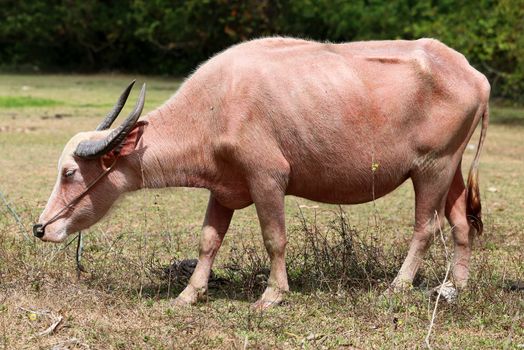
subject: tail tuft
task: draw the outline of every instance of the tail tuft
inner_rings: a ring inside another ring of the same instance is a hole
[[[481,203],[479,185],[478,167],[480,154],[486,135],[487,128],[489,121],[489,109],[487,105],[482,117],[481,133],[476,154],[470,169],[467,182],[467,215],[472,225],[477,231],[479,236],[483,231],[483,225],[481,211],[482,208]]]
[[[472,167],[469,174],[467,184],[467,216],[470,221],[472,225],[477,231],[480,236],[483,231],[483,225],[481,211],[482,207],[481,203],[480,192],[478,182],[478,167]]]

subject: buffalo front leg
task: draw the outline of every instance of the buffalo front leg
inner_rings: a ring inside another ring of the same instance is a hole
[[[191,277],[188,285],[174,301],[174,305],[188,305],[193,304],[204,297],[207,291],[208,281],[214,259],[226,233],[230,223],[234,211],[223,206],[211,195],[209,201],[203,225],[200,246],[199,257],[197,265]]]
[[[285,260],[285,249],[287,242],[285,228],[284,199],[284,193],[276,183],[273,187],[270,180],[253,191],[252,195],[261,227],[264,244],[270,259],[271,268],[266,289],[258,301],[252,306],[258,310],[263,310],[270,306],[279,304],[283,300],[284,296],[289,290]]]

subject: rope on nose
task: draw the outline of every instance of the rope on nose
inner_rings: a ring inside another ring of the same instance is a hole
[[[113,168],[117,161],[118,157],[116,157],[112,164],[106,169],[96,178],[78,195],[68,202],[69,203],[59,210],[59,211],[43,224],[38,224],[34,226],[34,233],[36,228],[38,225],[42,226],[36,229],[40,234],[40,229],[43,234],[40,238],[44,235],[46,226],[55,221],[67,210],[74,206],[95,184],[109,173]]]
[[[37,224],[33,225],[33,235],[38,238],[42,238],[44,235],[44,229],[42,224]]]

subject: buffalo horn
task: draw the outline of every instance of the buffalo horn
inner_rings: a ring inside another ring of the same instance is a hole
[[[103,139],[97,140],[86,140],[79,143],[75,152],[76,156],[87,159],[94,159],[98,158],[112,150],[117,149],[131,131],[139,118],[143,108],[145,100],[146,85],[143,84],[138,100],[134,109],[123,123],[117,128],[112,131],[108,136]]]
[[[112,109],[100,124],[96,128],[97,131],[105,130],[109,128],[118,116],[124,106],[126,101],[133,86],[136,80],[133,80],[122,93],[118,100]]]

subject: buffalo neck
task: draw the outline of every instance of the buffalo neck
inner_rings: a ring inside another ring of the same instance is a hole
[[[209,143],[210,138],[209,131],[205,124],[206,116],[187,108],[187,103],[180,103],[175,96],[165,104],[147,115],[144,119],[148,121],[137,147],[139,156],[135,165],[141,176],[142,188],[185,187],[201,187],[211,189],[215,170]]]

